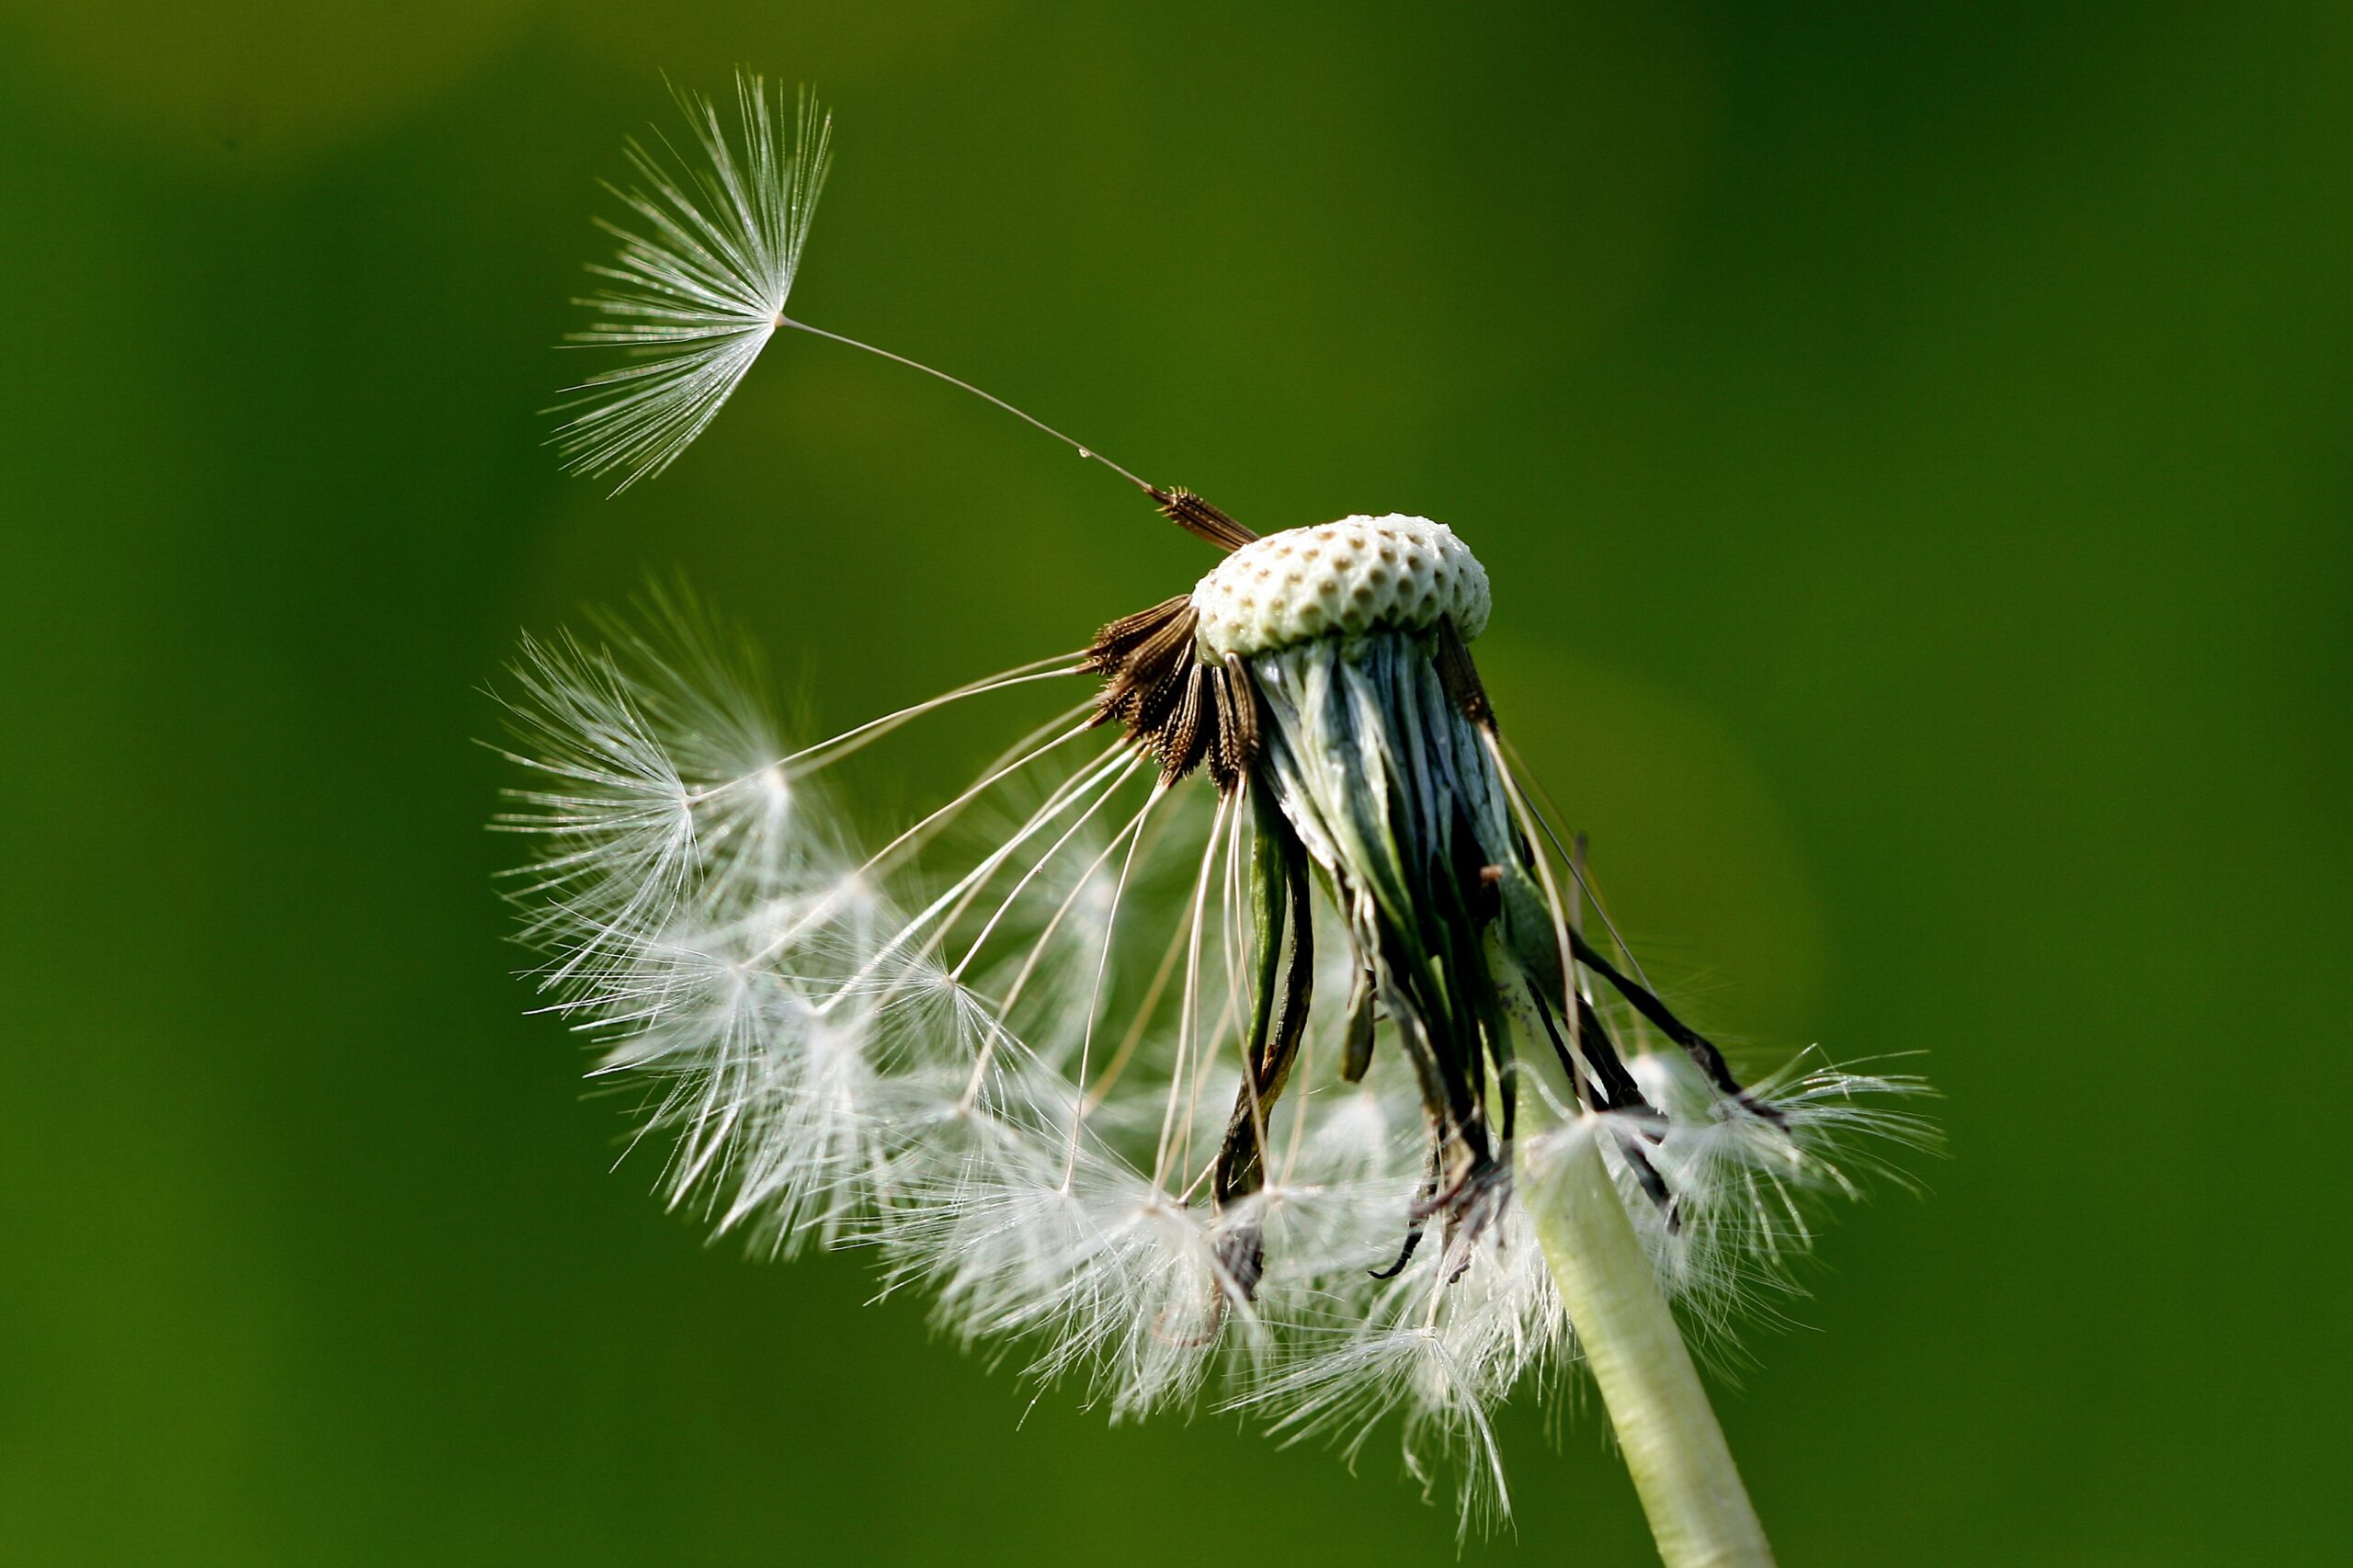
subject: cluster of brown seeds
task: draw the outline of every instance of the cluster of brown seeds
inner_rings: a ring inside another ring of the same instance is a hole
[[[1108,676],[1095,708],[1095,723],[1120,723],[1137,746],[1159,761],[1164,782],[1173,784],[1205,762],[1221,794],[1232,795],[1246,774],[1258,748],[1259,722],[1256,688],[1240,657],[1230,653],[1214,663],[1205,660],[1196,642],[1199,618],[1189,595],[1181,595],[1104,626],[1086,654],[1084,669]]]

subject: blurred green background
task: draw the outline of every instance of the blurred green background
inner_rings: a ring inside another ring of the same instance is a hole
[[[18,1563],[1390,1562],[1449,1561],[1455,1526],[1372,1447],[1359,1471],[1211,1419],[1118,1429],[938,1344],[855,1256],[756,1267],[660,1209],[570,1037],[529,1017],[496,900],[490,682],[513,640],[676,568],[703,586],[843,722],[1047,651],[1190,581],[1206,553],[1069,454],[937,386],[817,342],[784,342],[674,473],[618,501],[557,473],[538,411],[575,365],[554,354],[623,135],[669,114],[657,72],[716,88],[736,61],[820,85],[839,108],[839,160],[796,308],[965,374],[1263,528],[1397,508],[1453,522],[1499,584],[1483,661],[1507,722],[1583,826],[1619,904],[1761,1062],[1818,1039],[1844,1056],[1924,1051],[1954,1153],[1834,1227],[1796,1329],[1766,1332],[1722,1413],[1786,1563],[2338,1563],[2349,1552],[2338,1074],[2347,1059],[2353,465],[2353,11],[2336,4],[1091,7],[424,0],[191,6],[13,1],[0,15],[1,541],[0,1560]],[[1550,1452],[1537,1411],[1506,1415],[1519,1521],[1465,1561],[1647,1562],[1631,1493],[1589,1415]]]

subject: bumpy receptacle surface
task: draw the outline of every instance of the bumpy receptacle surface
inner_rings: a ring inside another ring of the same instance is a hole
[[[1361,516],[1267,535],[1235,551],[1198,584],[1191,599],[1200,617],[1196,641],[1210,656],[1249,655],[1325,635],[1347,635],[1386,628],[1422,630],[1450,615],[1465,641],[1483,632],[1490,612],[1490,588],[1484,569],[1449,527],[1425,518],[1395,514],[1376,517]]]

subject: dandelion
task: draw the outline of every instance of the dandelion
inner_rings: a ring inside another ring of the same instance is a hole
[[[1124,1417],[1203,1404],[1259,1415],[1279,1437],[1329,1437],[1352,1457],[1394,1417],[1410,1474],[1456,1490],[1467,1525],[1506,1506],[1494,1411],[1590,1369],[1670,1563],[1770,1561],[1685,1341],[1723,1342],[1745,1302],[1792,1287],[1786,1265],[1811,1239],[1808,1199],[1878,1171],[1869,1142],[1921,1142],[1926,1127],[1885,1102],[1914,1085],[1802,1062],[1751,1085],[1663,998],[1606,915],[1582,852],[1507,744],[1470,651],[1494,609],[1487,573],[1450,528],[1419,517],[1362,516],[1259,536],[1188,490],[1159,487],[1013,409],[1143,491],[1166,517],[1225,553],[1190,589],[1104,624],[1088,642],[796,748],[766,718],[756,664],[689,595],[665,589],[592,638],[527,642],[515,669],[515,757],[537,776],[501,823],[536,844],[515,885],[550,1006],[600,1042],[600,1073],[642,1091],[639,1131],[665,1153],[667,1196],[776,1253],[813,1241],[872,1247],[892,1290],[927,1291],[947,1331]],[[565,435],[581,467],[635,477],[666,464],[705,426],[779,326],[870,348],[783,314],[826,155],[828,125],[804,99],[790,139],[766,87],[744,78],[732,141],[705,100],[685,98],[702,161],[691,173],[648,157],[597,338],[651,358],[588,383]],[[878,842],[860,838],[837,798],[835,768],[953,703],[1033,708],[972,783]],[[1051,711],[1042,690],[1092,687]]]

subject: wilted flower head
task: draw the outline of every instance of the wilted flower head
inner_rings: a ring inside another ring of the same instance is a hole
[[[1593,1150],[1659,1285],[1716,1330],[1807,1241],[1803,1198],[1852,1186],[1847,1134],[1916,1135],[1916,1123],[1870,1103],[1896,1083],[1802,1066],[1745,1088],[1717,1049],[1663,1000],[1601,912],[1581,856],[1514,763],[1470,652],[1492,613],[1488,574],[1450,528],[1421,517],[1358,516],[1261,537],[1187,491],[1143,486],[1169,517],[1228,553],[1188,590],[1104,625],[1082,649],[1007,670],[811,744],[782,739],[761,705],[754,665],[690,597],[666,592],[593,641],[528,642],[517,668],[517,757],[540,775],[506,824],[538,836],[520,892],[553,1006],[604,1041],[604,1073],[642,1084],[671,1197],[779,1252],[812,1239],[873,1244],[893,1287],[927,1287],[949,1330],[1127,1415],[1205,1398],[1355,1449],[1394,1411],[1417,1475],[1454,1475],[1469,1512],[1503,1493],[1489,1413],[1517,1390],[1546,1388],[1578,1354],[1570,1315],[1527,1201],[1566,1150]],[[687,308],[706,281],[682,256],[767,256],[779,321],[815,176],[782,151],[756,83],[745,88],[745,154],[706,137],[708,211],[673,211],[661,246],[630,241],[634,309]],[[967,788],[875,842],[828,787],[837,764],[950,703],[1004,703],[1071,682],[1093,687],[1056,713],[1007,719],[1006,747]],[[665,461],[739,377],[751,349],[697,347],[699,368],[617,391],[613,429],[664,432]],[[765,251],[776,211],[801,213]]]

